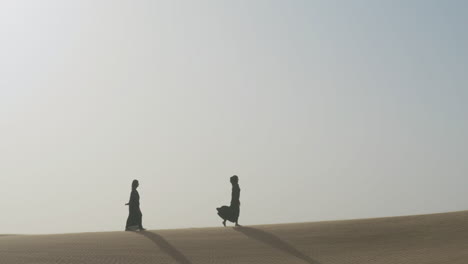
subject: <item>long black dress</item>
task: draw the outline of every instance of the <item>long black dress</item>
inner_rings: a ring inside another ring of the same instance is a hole
[[[230,206],[222,206],[218,208],[217,207],[218,213],[218,215],[224,220],[229,220],[230,222],[237,223],[239,217],[240,211],[240,188],[238,184],[233,184],[232,191],[231,199],[231,203]]]
[[[140,228],[138,229],[143,229],[142,224],[142,214],[140,208],[140,197],[138,192],[135,188],[135,190],[132,190],[130,197],[129,204],[129,215],[126,224],[126,230]]]

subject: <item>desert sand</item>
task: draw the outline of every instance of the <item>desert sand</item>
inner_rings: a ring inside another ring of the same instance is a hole
[[[103,264],[126,263],[138,264],[153,263],[200,264],[223,263],[266,263],[270,264],[297,263],[335,264],[340,263],[383,263],[387,264],[400,263],[448,263],[453,264],[468,263],[468,211],[450,213],[396,217],[304,223],[248,226],[238,228],[228,227],[201,228],[170,230],[153,230],[142,232],[114,232],[42,235],[0,235],[0,264],[32,263],[61,263],[65,264],[84,263],[98,263]]]

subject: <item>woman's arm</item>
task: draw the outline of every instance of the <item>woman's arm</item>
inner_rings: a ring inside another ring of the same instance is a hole
[[[136,199],[135,195],[136,196],[132,190],[130,197],[129,202],[125,204],[126,206],[135,204],[135,199]]]

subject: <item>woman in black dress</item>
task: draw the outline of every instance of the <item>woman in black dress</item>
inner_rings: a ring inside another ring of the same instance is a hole
[[[140,208],[140,201],[139,203],[140,198],[139,194],[137,190],[139,184],[138,180],[133,180],[132,185],[132,189],[130,197],[129,203],[125,204],[129,206],[129,215],[126,224],[126,231],[134,231],[138,230],[142,231],[147,230],[142,227],[142,214]]]
[[[232,189],[231,202],[230,206],[224,206],[217,208],[218,212],[218,214],[223,220],[222,224],[226,227],[226,220],[230,220],[228,221],[235,223],[236,226],[241,226],[238,224],[238,220],[240,212],[240,188],[238,182],[239,181],[238,176],[235,175],[229,178],[232,185]]]

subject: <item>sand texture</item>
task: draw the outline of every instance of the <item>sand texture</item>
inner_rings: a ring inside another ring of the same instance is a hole
[[[121,263],[138,264],[153,263],[200,264],[223,263],[263,263],[267,264],[302,263],[330,264],[339,263],[376,263],[389,264],[406,263],[410,264],[423,263],[437,263],[464,264],[468,263],[468,211],[440,214],[353,220],[273,225],[249,226],[238,228],[226,227],[168,230],[154,230],[143,232],[112,232],[48,235],[0,235],[0,264],[13,264],[28,263],[34,264],[57,263],[67,264],[82,263],[116,264]]]

